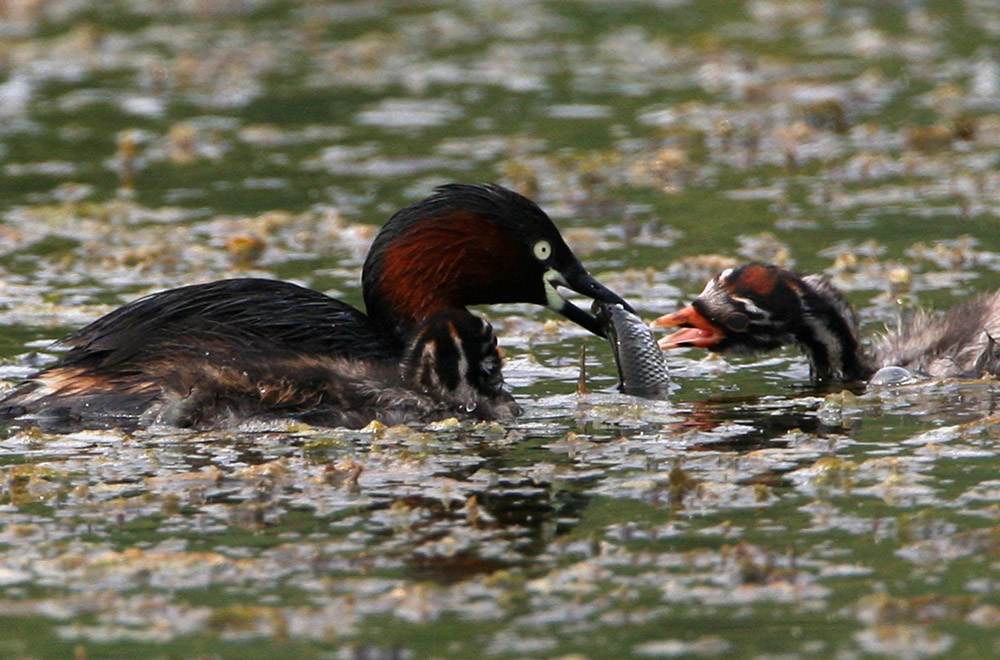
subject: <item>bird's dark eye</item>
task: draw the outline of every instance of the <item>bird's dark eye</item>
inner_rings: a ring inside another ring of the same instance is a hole
[[[725,317],[724,322],[727,328],[731,330],[738,331],[746,330],[749,325],[749,319],[747,315],[739,312],[735,312]]]

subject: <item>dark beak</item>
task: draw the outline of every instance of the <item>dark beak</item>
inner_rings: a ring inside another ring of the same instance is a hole
[[[580,264],[576,264],[564,273],[553,269],[547,270],[543,276],[548,307],[596,335],[606,337],[605,325],[592,315],[573,304],[559,293],[557,287],[564,287],[596,301],[612,304],[620,304],[628,311],[634,313],[633,308],[619,296],[598,282]]]

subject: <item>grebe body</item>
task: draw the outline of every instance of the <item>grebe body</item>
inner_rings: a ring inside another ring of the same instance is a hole
[[[602,323],[561,296],[565,287],[598,301],[628,305],[588,274],[544,212],[530,200],[501,186],[452,184],[396,213],[377,234],[363,268],[362,283],[367,313],[320,293],[286,282],[248,278],[198,284],[157,293],[125,305],[60,341],[70,349],[58,363],[28,377],[0,401],[0,416],[59,419],[59,426],[139,426],[158,423],[199,428],[219,428],[250,418],[288,417],[329,426],[362,426],[374,418],[388,423],[421,421],[454,415],[482,419],[504,419],[520,411],[503,385],[500,354],[490,325],[467,311],[468,305],[524,301],[547,306],[594,333],[604,336]]]

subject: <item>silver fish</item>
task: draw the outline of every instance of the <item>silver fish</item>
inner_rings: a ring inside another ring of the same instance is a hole
[[[625,393],[648,398],[662,398],[669,394],[670,377],[664,357],[647,324],[619,304],[598,303],[594,303],[594,310],[599,321],[603,324],[612,347],[619,375],[619,390]]]

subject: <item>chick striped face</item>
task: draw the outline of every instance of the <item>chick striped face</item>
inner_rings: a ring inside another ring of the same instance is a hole
[[[756,353],[775,349],[794,341],[793,327],[803,312],[802,290],[798,280],[788,272],[771,265],[754,263],[735,269],[727,269],[708,282],[705,288],[690,306],[659,318],[653,322],[652,327],[680,327],[679,331],[660,340],[660,348],[701,347],[717,352],[740,353]]]
[[[660,348],[699,347],[722,353],[760,353],[791,344],[798,345],[809,359],[814,381],[864,379],[871,375],[869,359],[860,344],[857,315],[850,303],[821,275],[801,276],[773,265],[754,263],[724,271],[710,281],[690,306],[656,319],[651,325],[655,327],[676,327],[681,329],[660,340]]]
[[[489,323],[466,312],[458,311],[447,311],[436,315],[424,322],[410,344],[402,365],[405,377],[426,393],[442,399],[472,402],[479,397],[494,397],[503,392],[502,361],[496,338]]]

